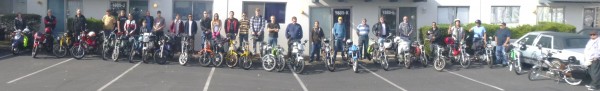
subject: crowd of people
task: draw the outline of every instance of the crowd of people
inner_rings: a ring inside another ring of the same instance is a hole
[[[269,33],[267,41],[268,45],[277,45],[281,28],[276,20],[276,16],[269,16],[270,22],[263,18],[261,10],[257,8],[254,16],[248,17],[246,13],[241,13],[240,20],[234,17],[235,12],[230,11],[226,20],[221,21],[218,13],[214,13],[211,18],[208,11],[204,11],[199,23],[195,21],[192,14],[187,15],[187,20],[181,20],[181,15],[177,14],[174,19],[169,25],[161,15],[161,11],[156,11],[156,17],[151,16],[150,12],[146,11],[142,19],[135,19],[132,13],[127,13],[123,10],[119,11],[118,16],[112,16],[110,10],[106,10],[106,14],[102,18],[103,25],[102,31],[108,33],[112,32],[119,33],[123,33],[127,35],[137,35],[150,32],[156,35],[162,35],[166,33],[179,36],[183,35],[190,36],[192,41],[200,41],[200,43],[191,42],[200,46],[207,44],[215,44],[213,40],[218,40],[222,38],[234,39],[239,38],[239,47],[243,42],[248,41],[249,37],[254,38],[253,45],[253,53],[257,53],[257,43],[262,42],[265,31]],[[419,31],[415,30],[415,26],[410,22],[407,16],[402,16],[402,21],[396,29],[392,29],[391,25],[386,23],[385,17],[380,16],[377,23],[370,26],[367,23],[367,19],[362,18],[361,22],[356,27],[356,34],[359,40],[358,45],[368,45],[369,33],[373,33],[378,40],[376,42],[380,44],[389,36],[402,36],[407,37],[412,40],[428,42],[433,45],[445,45],[447,40],[443,33],[449,35],[452,40],[456,44],[466,41],[472,41],[474,48],[485,46],[490,40],[487,39],[486,28],[482,26],[480,20],[475,20],[476,26],[464,31],[460,20],[457,19],[449,26],[448,30],[442,30],[438,27],[436,22],[432,22],[431,29],[426,32],[428,41],[421,40]],[[585,53],[586,57],[585,62],[587,66],[590,66],[589,72],[592,78],[591,84],[587,86],[590,89],[596,89],[600,84],[600,65],[597,60],[600,56],[597,37],[597,31],[590,32],[591,40],[587,43]],[[506,49],[509,45],[509,41],[511,34],[505,23],[501,23],[500,28],[495,34],[493,39],[496,43],[496,59],[495,64],[507,65],[506,53]],[[324,34],[325,29],[321,28],[319,21],[315,21],[313,26],[308,32],[311,43],[309,63],[321,58],[321,40],[326,38]],[[350,31],[344,21],[342,17],[337,17],[338,21],[333,24],[332,31],[334,43],[334,54],[333,60],[335,60],[338,52],[342,52],[344,43]],[[295,15],[287,26],[284,33],[288,43],[299,42],[304,37],[302,27],[297,21]],[[73,28],[66,31],[72,36],[78,36],[80,32],[86,31],[86,17],[82,14],[79,8],[73,20]],[[57,26],[56,17],[52,15],[52,11],[48,10],[47,16],[43,18],[44,27],[49,28],[53,30]],[[19,12],[14,20],[15,30],[22,30],[26,28],[26,23]],[[367,51],[367,46],[363,46],[359,52],[359,58],[366,59],[370,57]],[[465,40],[466,36],[473,36],[472,40]],[[221,37],[221,31],[225,31],[225,37]],[[472,32],[471,35],[465,35],[465,32]],[[200,32],[199,36],[195,36],[199,30]],[[292,51],[288,51],[287,55],[290,55]],[[192,40],[197,37],[201,40]],[[289,43],[288,50],[292,47]],[[180,46],[177,42],[174,46]],[[174,40],[179,40],[176,36]],[[142,23],[141,26],[137,23]],[[339,54],[344,56],[344,53]],[[434,48],[428,48],[433,50]]]

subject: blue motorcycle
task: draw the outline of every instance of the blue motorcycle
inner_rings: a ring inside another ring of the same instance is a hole
[[[173,45],[171,45],[172,40],[171,36],[165,34],[164,36],[159,39],[158,44],[160,46],[156,47],[156,48],[153,55],[154,55],[153,58],[154,62],[158,63],[159,64],[166,64],[169,62],[166,60],[174,58],[173,57],[173,53],[174,54],[172,51],[174,50],[170,47]]]
[[[347,52],[349,57],[351,57],[349,62],[352,67],[353,71],[356,73],[360,72],[358,70],[358,58],[359,60],[358,54],[359,48],[358,46],[353,44],[352,40],[347,40],[346,43],[348,46],[349,44],[348,48],[348,52]]]
[[[128,58],[130,63],[134,63],[134,57],[136,54],[137,53],[141,53],[142,49],[142,44],[139,38],[141,38],[141,36],[137,35],[133,35],[129,37],[129,45],[130,43],[129,47],[130,45],[129,50],[130,48],[129,55],[128,54],[129,58]]]
[[[29,38],[27,35],[29,35],[30,31],[28,28],[26,28],[22,30],[15,30],[12,35],[11,48],[11,52],[15,55],[16,55],[22,51],[23,49],[27,48],[30,39]]]

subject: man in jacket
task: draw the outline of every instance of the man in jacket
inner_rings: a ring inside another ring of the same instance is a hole
[[[336,60],[337,52],[343,52],[343,44],[345,40],[346,36],[346,26],[343,22],[342,23],[343,19],[342,17],[338,17],[338,22],[334,24],[333,30],[335,43],[334,46],[334,55],[332,56],[334,61]],[[345,53],[341,53],[342,57],[346,54]]]
[[[286,29],[286,37],[289,41],[288,42],[288,50],[292,50],[292,43],[296,42],[301,43],[301,40],[303,36],[302,28],[300,24],[297,23],[297,19],[294,15],[292,18],[292,23],[288,24],[287,28]],[[288,57],[292,56],[291,55],[291,51],[288,51]]]
[[[382,45],[384,39],[388,36],[390,27],[385,23],[384,18],[382,15],[379,19],[379,23],[378,21],[377,23],[373,25],[373,29],[372,29],[377,37],[379,38],[378,41],[379,44]]]
[[[86,29],[87,21],[84,15],[82,15],[81,10],[82,9],[77,9],[76,13],[77,13],[74,19],[74,20],[73,24],[74,30],[70,30],[72,31],[72,36],[73,38],[80,35],[78,34],[80,33]],[[73,41],[76,41],[72,39],[72,41],[71,43],[75,43]]]
[[[314,26],[310,32],[310,40],[312,43],[312,47],[310,51],[310,61],[308,62],[313,62],[314,60],[314,56],[316,55],[318,60],[319,58],[320,60],[321,56],[321,39],[323,39],[324,35],[323,30],[319,25],[319,21],[315,21]]]
[[[227,37],[231,39],[231,40],[235,40],[240,24],[238,20],[239,19],[234,18],[234,12],[232,11],[228,12],[230,13],[229,18],[225,20],[225,26],[224,26]]]
[[[261,10],[258,8],[256,8],[255,11],[256,16],[251,17],[250,20],[250,28],[251,28],[253,32],[252,36],[257,39],[253,41],[253,53],[257,53],[256,49],[258,49],[257,44],[258,43],[263,41],[263,36],[264,32],[263,31],[265,27],[267,24],[266,20],[265,20],[261,14]]]

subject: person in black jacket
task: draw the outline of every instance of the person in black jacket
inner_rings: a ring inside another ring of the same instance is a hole
[[[207,43],[206,40],[210,40],[212,35],[211,34],[210,27],[211,29],[211,23],[212,21],[209,15],[208,11],[204,11],[203,14],[203,19],[201,19],[200,23],[201,33],[203,33],[199,36],[201,36],[201,44],[199,44],[203,47],[204,47],[204,43]]]
[[[194,46],[194,42],[193,42],[195,38],[195,36],[197,29],[197,24],[193,19],[193,17],[190,13],[188,16],[188,21],[185,23],[184,28],[184,33],[181,33],[186,35],[191,37],[189,37],[189,44],[190,42],[192,47]]]
[[[45,28],[49,28],[50,29],[49,31],[45,31],[46,35],[46,40],[49,42],[45,42],[50,46],[52,46],[52,41],[53,37],[49,35],[53,34],[53,30],[54,30],[57,23],[56,18],[56,17],[52,15],[52,11],[50,10],[47,11],[47,16],[44,17],[44,20]],[[53,47],[48,47],[51,48]]]
[[[386,24],[384,20],[385,19],[382,15],[379,19],[379,22],[373,25],[373,27],[372,31],[374,31],[375,35],[379,37],[378,42],[381,46],[384,40],[388,35],[389,33],[390,35],[390,27]]]
[[[73,30],[71,30],[73,37],[80,35],[78,34],[80,33],[86,29],[86,25],[87,25],[86,19],[84,15],[82,15],[81,10],[82,9],[77,9],[77,13],[73,21]]]
[[[15,30],[21,30],[25,29],[27,25],[26,24],[25,20],[22,18],[22,14],[21,13],[17,13],[17,16],[14,21],[15,26],[14,27]]]

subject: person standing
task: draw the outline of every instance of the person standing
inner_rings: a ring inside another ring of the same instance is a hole
[[[496,55],[497,61],[495,63],[499,64],[500,61],[503,66],[507,66],[508,63],[507,62],[506,55],[504,55],[506,51],[505,50],[506,47],[508,47],[510,40],[511,33],[509,29],[507,28],[506,27],[506,23],[501,23],[500,28],[496,33],[495,40],[493,41],[496,41]]]
[[[314,60],[314,55],[316,55],[318,60],[319,58],[320,60],[321,56],[321,39],[323,39],[324,35],[323,30],[319,25],[319,21],[315,21],[314,24],[314,26],[310,32],[310,40],[312,43],[312,47],[310,51],[310,59],[309,63],[313,62]]]
[[[151,16],[149,11],[146,11],[146,16],[145,14],[144,19],[143,21],[147,24],[149,24],[143,28],[147,29],[145,30],[147,31],[141,31],[144,32],[150,32],[152,31],[154,26],[153,23],[154,25],[154,20],[153,16]]]
[[[44,17],[44,20],[45,28],[49,28],[51,29],[50,33],[52,33],[52,30],[54,30],[56,26],[57,23],[56,18],[56,17],[52,15],[52,11],[50,10],[47,11],[47,16]]]
[[[413,24],[412,26],[410,22],[409,24],[409,20],[407,16],[404,16],[403,18],[403,22],[398,25],[398,32],[396,34],[400,36],[404,36],[409,38],[411,41],[415,41],[416,38],[417,37],[412,35],[416,35],[412,33],[414,32],[412,31],[414,31]]]
[[[257,44],[263,41],[263,36],[264,32],[263,31],[267,22],[266,21],[261,14],[261,12],[260,8],[256,8],[255,11],[255,16],[251,17],[250,20],[250,28],[251,28],[253,32],[252,36],[254,37],[252,38],[256,38],[253,42],[253,53],[257,53],[256,49],[258,49]]]
[[[480,20],[476,20],[476,22],[475,20],[476,26],[472,27],[469,31],[469,32],[473,32],[473,38],[472,43],[473,43],[471,48],[474,50],[476,50],[483,47],[482,45],[486,44],[487,40],[486,39],[486,31],[485,27],[481,26],[481,22]]]
[[[202,34],[200,35],[201,37],[201,41],[200,46],[204,47],[205,43],[206,43],[208,42],[206,41],[211,39],[210,35],[211,37],[211,31],[210,33],[211,25],[211,21],[212,21],[210,17],[209,18],[209,14],[208,11],[204,11],[203,14],[203,19],[201,19],[200,26]]]
[[[288,50],[293,50],[291,49],[293,45],[292,43],[296,42],[301,43],[301,40],[303,36],[303,31],[301,25],[297,23],[297,19],[294,15],[291,20],[292,20],[292,23],[288,24],[288,26],[286,28],[286,37],[288,40]],[[291,51],[288,51],[288,57],[291,57]]]
[[[216,12],[213,16],[213,18],[211,24],[211,33],[212,38],[211,45],[213,48],[214,49],[216,49],[217,45],[216,43],[217,43],[216,41],[221,39],[220,33],[222,25],[222,23],[217,13]],[[219,48],[218,50],[220,50]]]
[[[368,44],[368,34],[370,30],[369,25],[365,22],[367,22],[366,18],[363,18],[361,24],[359,24],[356,28],[356,33],[359,37],[359,41],[358,44],[361,50],[358,51],[358,57],[364,59],[368,56],[367,50]]]
[[[56,17],[52,15],[52,11],[50,10],[47,11],[47,16],[44,17],[44,20],[45,28],[47,28],[50,30],[46,30],[45,33],[47,33],[46,40],[49,46],[48,48],[54,48],[52,47],[53,45],[53,36],[52,38],[53,31],[55,28],[57,23],[56,18]]]
[[[432,52],[428,55],[432,55],[433,56],[429,58],[434,58],[436,53],[433,52],[435,47],[434,45],[436,45],[441,46],[443,43],[441,34],[436,22],[432,22],[432,29],[427,32],[428,37],[430,45],[429,47]]]
[[[337,52],[341,52],[342,57],[346,54],[344,53],[343,52],[343,44],[346,39],[346,26],[343,22],[343,18],[341,17],[342,16],[338,17],[338,22],[334,24],[333,30],[335,43],[334,46],[334,55],[332,56],[334,61],[336,60]]]
[[[156,43],[154,43],[157,47],[158,45],[158,43],[157,43],[159,39],[161,39],[162,36],[164,36],[164,32],[163,30],[165,26],[165,21],[163,17],[161,15],[161,11],[159,11],[161,10],[157,11],[157,16],[154,20],[153,29],[154,30],[153,33],[156,37],[155,36],[156,40],[154,42]]]
[[[234,18],[234,12],[232,11],[228,12],[230,13],[229,17],[225,21],[225,30],[226,34],[229,39],[234,40],[236,39],[236,35],[238,35],[236,33],[238,32],[240,24],[238,20],[239,19]]]
[[[22,17],[22,14],[21,13],[17,13],[17,17],[15,17],[14,24],[15,24],[14,26],[15,30],[21,30],[21,31],[26,28],[27,25],[25,21]]]
[[[389,27],[390,26],[386,25],[384,16],[380,16],[379,18],[379,22],[377,22],[377,23],[373,25],[373,29],[372,29],[374,32],[376,37],[377,35],[378,39],[377,43],[379,43],[379,45],[383,45],[382,44],[384,40],[389,34]]]
[[[114,16],[110,15],[111,10],[110,12],[110,10],[106,10],[105,14],[102,19],[103,25],[104,23],[103,27],[104,31],[103,32],[108,34],[108,32],[114,30],[115,28],[116,20]]]
[[[176,14],[176,16],[172,23],[171,23],[169,31],[169,32],[174,35],[172,36],[173,40],[177,41],[178,42],[173,42],[175,47],[173,48],[175,52],[180,52],[180,47],[177,46],[181,46],[181,42],[178,41],[181,41],[178,37],[183,31],[185,29],[184,25],[185,25],[181,19],[179,14]]]
[[[125,23],[128,19],[126,15],[125,16],[125,11],[123,10],[121,10],[119,14],[118,20],[117,23],[117,31],[118,29],[117,33],[125,31],[124,24],[125,26]]]
[[[460,43],[464,40],[464,32],[463,27],[461,27],[460,21],[459,19],[455,19],[454,22],[454,26],[450,25],[449,29],[448,30],[448,34],[451,35],[452,38],[454,42],[454,45],[452,51],[453,49],[455,53],[452,54],[458,54],[458,50],[459,44]]]
[[[267,29],[269,33],[269,40],[268,42],[269,46],[273,46],[277,45],[278,32],[279,32],[280,27],[278,23],[276,23],[276,19],[275,16],[270,16],[271,24],[270,22],[267,26]]]
[[[600,64],[598,60],[600,60],[600,40],[598,40],[598,31],[596,30],[594,30],[589,33],[590,37],[590,39],[587,43],[585,47],[584,54],[585,55],[584,58],[583,62],[582,62],[584,66],[588,67],[588,71],[591,78],[591,82],[587,85],[585,86],[589,89],[587,90],[597,90],[600,85]]]
[[[189,36],[187,42],[191,44],[189,45],[192,47],[194,47],[194,43],[193,42],[195,38],[195,34],[197,30],[197,25],[195,21],[194,22],[192,14],[189,14],[188,17],[188,21],[184,24],[185,28],[184,26],[184,32],[186,33],[182,33],[186,35],[184,36]],[[189,49],[193,49],[195,48],[191,48]]]
[[[72,33],[73,37],[78,36],[80,32],[84,31],[86,29],[87,21],[84,15],[82,15],[81,9],[78,9],[77,8],[76,13],[73,24],[74,29]],[[73,40],[71,41],[76,41],[74,40]],[[72,42],[70,43],[75,43],[73,42]]]
[[[239,37],[239,42],[240,40],[239,46],[242,47],[242,43],[245,43],[243,42],[248,41],[248,32],[250,31],[248,31],[250,27],[249,22],[249,20],[248,20],[245,12],[242,12],[242,19],[240,21]]]

